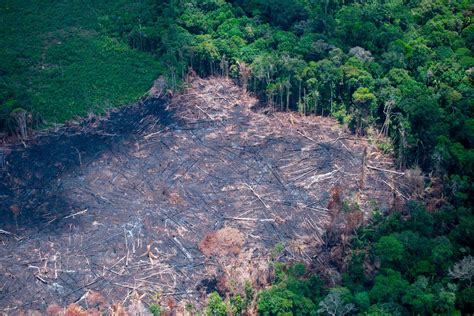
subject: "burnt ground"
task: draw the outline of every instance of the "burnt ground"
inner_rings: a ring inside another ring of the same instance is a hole
[[[310,262],[331,218],[328,209],[331,189],[341,188],[346,200],[357,201],[366,218],[373,207],[385,209],[398,189],[395,180],[400,174],[386,170],[393,168],[391,159],[380,154],[367,140],[350,135],[332,119],[283,113],[265,113],[254,109],[256,101],[242,93],[230,80],[215,79],[195,79],[187,91],[171,99],[151,99],[114,111],[103,117],[91,117],[83,121],[65,125],[36,137],[24,145],[5,146],[6,162],[0,174],[0,312],[15,314],[20,310],[38,310],[44,312],[49,304],[54,303],[64,306],[74,302],[88,309],[119,302],[125,306],[134,297],[139,297],[148,304],[157,293],[171,305],[173,301],[201,301],[205,294],[216,289],[238,291],[247,279],[256,286],[263,286],[268,278],[268,259],[275,244],[280,243],[286,247],[279,260]],[[362,169],[364,148],[367,148],[367,167]],[[101,299],[90,300],[91,292]],[[361,170],[366,174],[361,185]]]

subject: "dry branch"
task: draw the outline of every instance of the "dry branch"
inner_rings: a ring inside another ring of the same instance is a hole
[[[175,242],[179,247],[181,251],[185,254],[188,259],[192,261],[193,259],[193,257],[191,255],[182,244],[176,237],[173,237],[173,239]]]
[[[148,140],[148,139],[157,135],[161,134],[164,130],[160,130],[160,131],[148,134],[144,136],[144,139]]]
[[[399,172],[392,170],[384,169],[369,165],[367,165],[367,168],[383,172],[391,173],[399,175],[405,175],[405,173],[403,172]]]
[[[335,173],[339,172],[339,168],[330,172],[323,174],[316,175],[309,177],[307,181],[304,182],[309,183],[304,187],[308,188],[312,186],[313,184],[332,178]]]
[[[75,216],[84,214],[88,211],[87,207],[86,209],[77,212],[64,217],[64,219],[71,218],[71,217],[75,217]]]
[[[13,235],[11,232],[3,230],[4,229],[0,229],[0,234],[9,235],[9,236]]]
[[[260,201],[265,207],[267,209],[269,209],[269,207],[262,199],[258,193],[256,193],[256,191],[248,184],[244,183],[244,185],[248,187],[251,191]]]
[[[393,186],[389,184],[389,183],[382,179],[381,181],[388,186],[391,190],[395,192],[400,196],[404,198],[405,200],[409,200],[409,198],[407,197],[398,190]]]
[[[269,219],[251,218],[233,217],[226,217],[224,218],[230,220],[247,221],[264,222],[275,222],[275,220],[273,219]]]
[[[297,133],[304,137],[305,138],[317,144],[321,143],[312,138],[304,134],[298,130],[297,129]]]
[[[201,111],[212,120],[214,120],[214,118],[212,116],[199,106],[197,105],[195,105],[196,107],[197,108]]]

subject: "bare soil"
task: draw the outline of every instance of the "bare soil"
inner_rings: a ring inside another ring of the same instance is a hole
[[[25,144],[4,146],[5,164],[0,174],[0,312],[16,315],[20,310],[45,312],[53,303],[63,306],[74,303],[85,308],[102,310],[114,303],[127,306],[137,296],[146,306],[159,294],[163,302],[201,301],[211,291],[240,291],[247,280],[257,287],[264,286],[269,277],[268,264],[271,251],[278,242],[286,248],[278,260],[311,262],[328,225],[334,219],[329,211],[332,189],[339,188],[347,200],[357,202],[365,219],[374,206],[385,210],[397,194],[402,194],[391,158],[383,155],[365,139],[350,135],[331,118],[307,117],[286,113],[271,113],[256,109],[257,101],[243,93],[230,79],[193,79],[188,90],[172,99],[151,99],[111,112],[107,115],[65,125],[37,136]]]

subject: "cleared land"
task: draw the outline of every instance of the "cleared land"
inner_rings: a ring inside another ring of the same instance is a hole
[[[364,216],[377,205],[383,210],[400,191],[396,179],[402,176],[391,169],[391,159],[380,154],[365,140],[345,133],[344,128],[328,118],[298,116],[286,113],[265,113],[256,107],[256,100],[247,96],[228,79],[193,79],[188,90],[170,100],[152,98],[135,105],[110,112],[107,116],[90,118],[37,136],[26,145],[4,147],[5,165],[0,175],[0,285],[0,311],[15,313],[19,310],[46,310],[48,304],[56,303],[62,306],[75,302],[90,309],[101,308],[119,302],[127,305],[137,296],[147,303],[158,292],[163,299],[202,301],[204,295],[212,290],[238,291],[248,279],[257,288],[267,283],[269,275],[268,262],[271,251],[278,242],[286,247],[277,260],[300,260],[309,262],[316,253],[328,224],[334,224],[330,193],[339,190],[346,200],[357,201]]]

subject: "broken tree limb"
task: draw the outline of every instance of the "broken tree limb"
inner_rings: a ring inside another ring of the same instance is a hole
[[[399,172],[392,170],[384,169],[369,165],[367,165],[367,168],[383,172],[391,173],[399,175],[405,175],[405,173],[403,172]]]
[[[37,274],[34,275],[35,277],[36,278],[44,284],[48,284],[48,282],[39,275]]]
[[[259,194],[256,193],[256,192],[249,184],[245,183],[243,184],[248,187],[251,191],[260,201],[265,207],[267,209],[269,209],[269,207],[262,199]]]
[[[320,213],[326,214],[329,210],[328,208],[318,207],[317,206],[305,205],[302,203],[298,202],[297,205],[299,207],[305,208],[316,211]]]
[[[251,218],[233,217],[225,217],[224,219],[230,220],[247,221],[264,222],[275,222],[275,220],[273,219],[269,219]]]
[[[312,176],[308,178],[309,182],[309,184],[304,187],[308,188],[310,187],[315,183],[329,179],[333,177],[333,175],[339,172],[340,168],[338,168],[328,173]]]
[[[194,105],[207,116],[212,120],[214,120],[214,118],[212,116],[199,106],[198,105]]]
[[[144,139],[147,140],[152,137],[160,134],[164,131],[164,129],[153,133],[148,134],[144,136]]]
[[[317,144],[321,143],[312,138],[304,134],[298,130],[297,129],[297,133],[309,140]]]
[[[359,185],[359,190],[363,190],[365,186],[365,180],[367,161],[367,145],[364,149],[362,158],[362,162],[360,174]]]
[[[72,217],[76,217],[74,216],[85,214],[88,210],[87,208],[83,210],[69,215],[64,217],[64,219],[70,218]]]
[[[180,241],[175,237],[173,237],[173,239],[178,246],[179,246],[181,251],[185,254],[188,259],[192,261],[193,259],[193,258],[190,253],[186,250]]]
[[[82,161],[82,157],[80,151],[74,146],[72,146],[75,150],[77,152],[80,165],[81,170],[83,167]]]
[[[391,189],[399,195],[406,200],[409,200],[409,198],[407,197],[394,187],[384,180],[380,180],[384,183]]]
[[[0,234],[9,235],[7,236],[11,236],[14,235],[10,232],[6,231],[2,229],[0,229]]]

